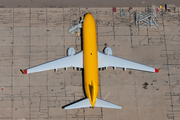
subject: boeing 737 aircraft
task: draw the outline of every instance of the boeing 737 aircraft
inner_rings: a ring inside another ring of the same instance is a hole
[[[160,69],[158,69],[151,67],[138,63],[120,58],[116,57],[112,55],[112,50],[110,47],[106,47],[104,51],[104,53],[98,51],[97,48],[96,26],[93,16],[89,13],[88,13],[84,16],[83,29],[83,49],[80,53],[75,53],[75,49],[71,47],[67,50],[69,56],[52,61],[26,69],[21,69],[22,74],[27,74],[37,72],[54,69],[71,67],[84,68],[84,83],[85,93],[87,97],[87,98],[66,106],[64,109],[71,109],[87,107],[100,107],[111,108],[122,109],[122,107],[98,98],[99,84],[99,79],[98,68],[106,67],[114,67],[114,68],[118,67],[123,68],[126,70],[126,68],[139,70],[158,73]]]

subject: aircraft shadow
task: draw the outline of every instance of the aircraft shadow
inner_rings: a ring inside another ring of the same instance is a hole
[[[87,98],[85,90],[84,81],[84,69],[83,68],[79,70],[83,71],[82,72],[82,89],[85,96],[84,98],[80,99],[66,105],[62,106],[63,109],[68,106],[78,102],[85,99],[86,98]],[[80,38],[81,36],[81,50],[83,50],[83,34],[82,30],[83,31],[82,27],[80,31],[82,32],[79,34],[81,34]],[[80,19],[81,19],[81,18],[80,17]]]

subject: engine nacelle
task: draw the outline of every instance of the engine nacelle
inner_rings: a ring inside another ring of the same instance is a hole
[[[71,56],[75,54],[76,52],[74,48],[73,47],[69,47],[71,48],[68,48],[67,53],[68,56]]]
[[[112,49],[110,47],[106,47],[104,50],[104,53],[108,55],[112,55]]]

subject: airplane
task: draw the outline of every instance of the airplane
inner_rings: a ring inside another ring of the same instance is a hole
[[[53,69],[56,70],[60,68],[74,67],[75,68],[83,68],[84,70],[84,82],[85,94],[86,98],[83,99],[76,102],[63,107],[65,109],[71,109],[89,107],[101,107],[118,109],[122,109],[122,107],[120,106],[98,98],[99,84],[99,76],[98,69],[101,68],[114,67],[114,68],[118,67],[123,68],[126,70],[126,68],[131,69],[139,70],[143,71],[152,72],[158,73],[161,68],[158,69],[138,63],[124,59],[117,57],[112,55],[112,50],[109,46],[104,49],[104,53],[98,51],[97,49],[97,45],[96,26],[95,21],[91,13],[87,12],[84,16],[82,32],[83,34],[83,49],[80,53],[76,53],[74,48],[70,47],[67,51],[68,56],[55,60],[42,64],[26,69],[20,69],[20,70],[23,74],[27,74],[31,73],[44,71]]]

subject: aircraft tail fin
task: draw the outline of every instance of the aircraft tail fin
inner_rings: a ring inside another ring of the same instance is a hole
[[[96,100],[95,107],[99,107],[110,108],[118,109],[122,109],[122,107],[112,103],[106,101],[99,98],[96,98]]]
[[[76,102],[69,105],[67,105],[64,107],[62,108],[67,109],[74,109],[78,108],[91,107],[91,105],[89,99],[90,98],[84,98],[86,99],[82,99]]]

